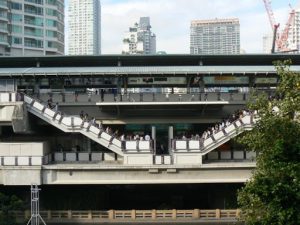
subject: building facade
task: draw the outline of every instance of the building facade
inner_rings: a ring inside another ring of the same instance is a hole
[[[16,0],[12,1],[4,0],[0,0],[0,56],[27,56],[50,55],[64,55],[64,0]]]
[[[299,53],[300,49],[300,29],[300,10],[299,8],[295,10],[295,14],[294,19],[293,19],[290,27],[289,30],[288,42],[287,46],[290,51],[297,52]]]
[[[240,25],[238,19],[214,19],[212,20],[194,20],[191,22],[190,33],[190,54],[224,54],[226,55],[231,54],[240,54]]]
[[[269,33],[271,34],[265,34],[263,37],[263,53],[271,53],[273,40],[273,34]]]
[[[123,41],[123,47],[122,54],[146,54],[144,55],[152,54],[156,54],[156,38],[155,34],[151,32],[150,18],[148,17],[141,17],[139,23],[135,23],[134,26],[129,28],[129,32],[126,33],[124,38]]]
[[[69,5],[68,26],[69,32],[68,55],[97,55],[101,54],[101,7],[100,0],[69,0]]]

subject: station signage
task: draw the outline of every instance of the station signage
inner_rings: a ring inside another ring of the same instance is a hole
[[[232,84],[248,84],[249,82],[249,77],[243,76],[239,77],[233,76],[204,76],[203,80],[205,84],[219,85]]]
[[[269,78],[265,77],[258,77],[256,78],[255,79],[255,83],[258,84],[277,84],[278,78],[274,77],[273,78],[271,77],[272,78],[268,77]]]

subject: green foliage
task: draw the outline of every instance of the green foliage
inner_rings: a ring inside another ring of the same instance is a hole
[[[250,108],[257,111],[259,119],[254,129],[243,136],[240,140],[249,149],[257,152],[257,167],[253,174],[252,178],[247,182],[245,187],[239,191],[238,198],[238,202],[242,211],[242,218],[248,225],[270,225],[274,224],[287,225],[293,225],[300,224],[300,125],[298,116],[300,111],[300,91],[299,87],[300,81],[300,75],[289,70],[291,61],[276,62],[277,72],[280,78],[280,83],[277,90],[276,97],[271,99],[264,95],[258,94],[254,94]]]
[[[15,216],[13,212],[13,211],[18,210],[23,210],[24,208],[24,206],[23,201],[14,195],[10,196],[5,195],[2,193],[0,193],[0,224],[3,225],[15,225],[16,223]]]

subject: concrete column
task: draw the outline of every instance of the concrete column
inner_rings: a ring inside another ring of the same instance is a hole
[[[87,139],[87,151],[90,152],[91,152],[91,141],[88,137]]]
[[[151,137],[153,141],[153,148],[156,153],[156,128],[157,127],[153,126],[151,128]]]
[[[169,126],[168,131],[168,147],[169,153],[171,151],[172,143],[173,142],[171,142],[174,137],[174,131],[173,126]]]

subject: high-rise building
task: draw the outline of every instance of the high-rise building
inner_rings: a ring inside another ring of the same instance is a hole
[[[295,10],[295,15],[293,21],[292,19],[291,25],[289,28],[288,42],[288,46],[287,46],[290,51],[299,52],[300,52],[300,8],[299,8]]]
[[[101,54],[101,7],[100,0],[69,0],[68,23],[69,34],[68,53],[70,55],[97,55]]]
[[[134,26],[129,28],[129,32],[126,33],[124,38],[123,41],[123,47],[122,54],[156,54],[156,38],[155,34],[151,32],[150,18],[148,17],[141,17],[139,23],[135,23]]]
[[[273,41],[273,34],[267,34],[263,36],[263,53],[271,53]]]
[[[6,0],[0,0],[0,56],[26,56],[49,55],[64,55],[64,0],[16,0],[12,1]]]
[[[240,54],[240,25],[238,19],[214,19],[212,20],[194,20],[191,22],[190,35],[190,53],[193,54]]]

